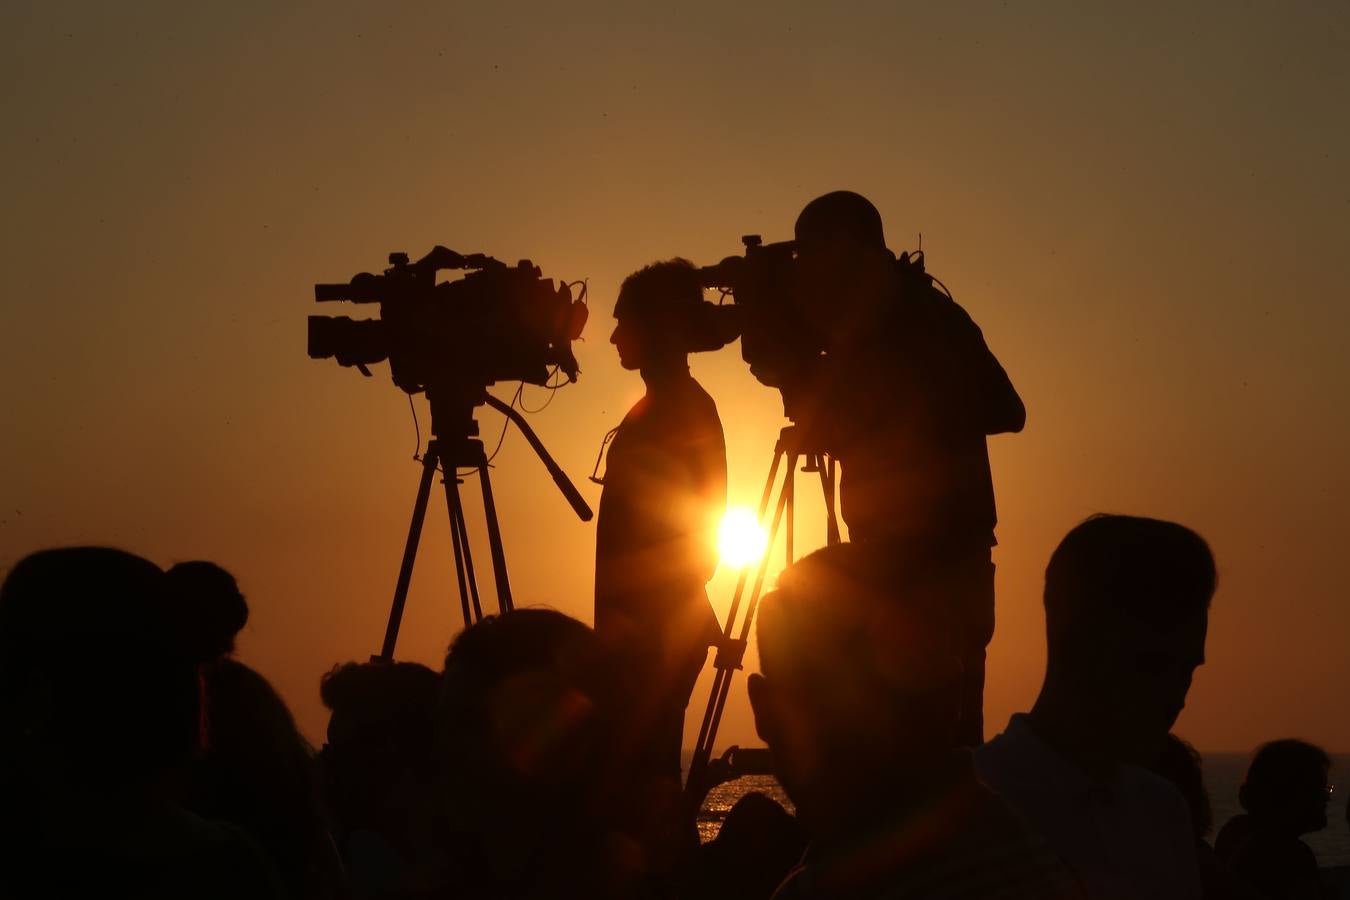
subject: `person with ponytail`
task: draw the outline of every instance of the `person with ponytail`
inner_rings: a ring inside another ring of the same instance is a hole
[[[715,534],[726,503],[726,462],[724,434],[714,401],[689,373],[688,353],[719,348],[736,337],[730,309],[704,301],[697,271],[689,260],[675,259],[647,266],[624,280],[615,308],[616,326],[611,337],[625,370],[638,370],[647,390],[615,430],[608,453],[597,526],[595,593],[595,629],[623,677],[621,757],[650,776],[679,778],[684,711],[710,648],[721,635],[705,587],[717,564]]]

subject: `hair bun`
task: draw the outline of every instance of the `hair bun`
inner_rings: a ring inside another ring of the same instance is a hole
[[[168,569],[169,592],[182,639],[188,644],[199,661],[205,662],[233,652],[235,637],[248,620],[248,607],[235,579],[227,570],[212,562],[199,560],[179,563]]]

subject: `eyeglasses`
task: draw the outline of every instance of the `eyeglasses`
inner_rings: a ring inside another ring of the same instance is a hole
[[[619,430],[619,425],[608,431],[605,435],[600,446],[595,465],[591,474],[588,479],[596,484],[603,486],[605,479],[605,474],[601,470],[602,464],[606,463],[606,451]]]

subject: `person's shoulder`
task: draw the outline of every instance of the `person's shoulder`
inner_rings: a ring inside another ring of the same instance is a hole
[[[1006,729],[972,752],[976,774],[983,783],[1000,793],[1013,784],[1042,782],[1053,779],[1057,761],[1030,731],[1023,714],[1017,714],[1011,719]]]
[[[681,380],[677,391],[673,392],[672,399],[680,414],[687,424],[694,426],[703,425],[708,427],[715,424],[720,431],[720,416],[714,399],[696,379],[691,376]]]
[[[1001,898],[1078,898],[1084,896],[1080,881],[1051,846],[1006,799],[983,785],[977,785],[974,801],[961,828],[961,851],[952,858],[950,869],[935,896],[966,897],[983,896],[983,887],[994,881],[999,885]]]
[[[1151,806],[1160,811],[1175,813],[1179,811],[1189,816],[1185,799],[1175,785],[1165,778],[1145,768],[1132,764],[1125,764],[1120,767],[1118,777],[1118,794],[1138,804]]]

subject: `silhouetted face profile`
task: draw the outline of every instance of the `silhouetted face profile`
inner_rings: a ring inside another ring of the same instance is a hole
[[[1048,636],[1048,684],[1080,698],[1079,705],[1092,713],[1095,728],[1108,730],[1123,759],[1145,765],[1156,759],[1183,707],[1196,668],[1203,664],[1209,605],[1216,583],[1214,560],[1202,537],[1177,523],[1127,516],[1098,516],[1083,522],[1064,538],[1047,567],[1045,596]]]
[[[700,349],[697,334],[703,312],[702,290],[695,268],[685,260],[676,259],[649,266],[630,276],[624,282],[615,306],[616,325],[610,339],[618,351],[624,369],[633,370],[682,363],[693,349]]]
[[[616,317],[616,325],[609,340],[617,349],[622,367],[631,371],[641,368],[643,357],[643,340],[642,329],[635,319],[626,317],[622,318]]]
[[[1333,793],[1329,780],[1330,759],[1321,748],[1300,740],[1287,739],[1269,742],[1258,749],[1250,764],[1239,793],[1239,802],[1261,829],[1271,833],[1296,836],[1321,830],[1327,826],[1327,808]]]
[[[1131,747],[1130,760],[1147,760],[1155,757],[1183,709],[1195,670],[1203,664],[1208,618],[1204,612],[1181,619],[1165,630],[1156,629],[1127,614],[1113,612],[1106,617],[1092,678],[1098,686],[1102,700],[1114,710],[1120,727],[1117,737],[1122,747]]]

